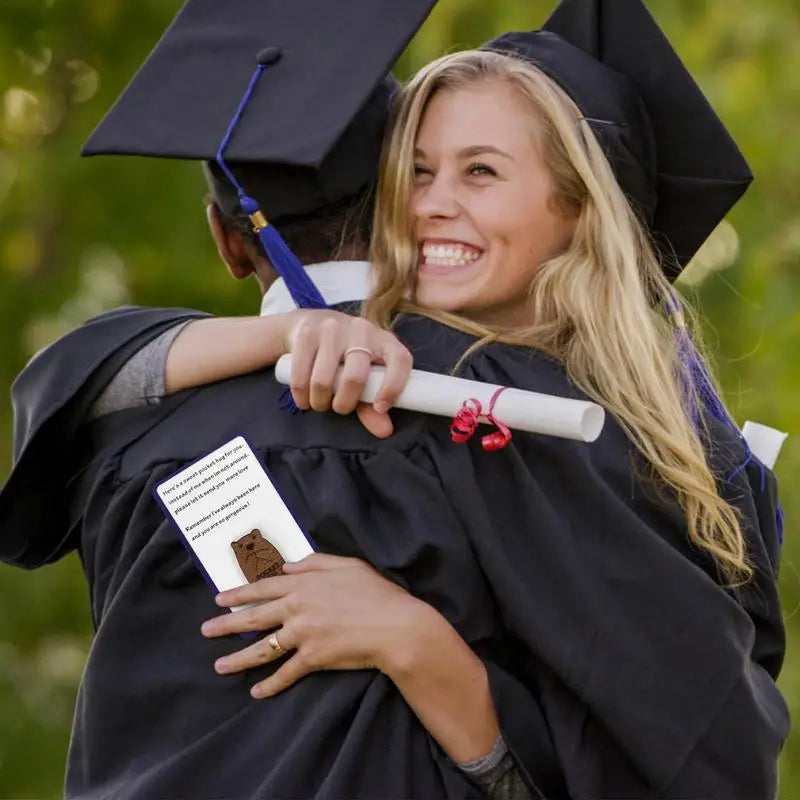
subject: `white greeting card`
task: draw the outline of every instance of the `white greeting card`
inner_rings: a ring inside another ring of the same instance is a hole
[[[247,441],[240,435],[156,486],[155,494],[167,515],[174,521],[205,577],[216,591],[224,591],[261,578],[279,574],[282,562],[297,561],[312,553],[313,549]]]

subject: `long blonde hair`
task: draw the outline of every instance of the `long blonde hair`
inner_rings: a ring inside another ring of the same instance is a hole
[[[533,347],[562,360],[573,383],[612,414],[650,466],[656,485],[671,491],[685,514],[690,541],[711,555],[727,581],[738,584],[751,576],[737,511],[720,496],[700,440],[685,405],[673,327],[663,311],[673,295],[642,224],[621,191],[599,143],[576,105],[555,83],[530,63],[506,55],[485,51],[468,51],[443,57],[426,67],[402,90],[383,154],[371,255],[377,283],[363,310],[366,318],[388,329],[396,310],[416,311],[482,338],[479,343],[501,341]],[[413,295],[418,255],[410,210],[414,145],[425,109],[435,91],[463,88],[487,81],[508,81],[528,105],[538,122],[538,147],[553,176],[554,203],[577,212],[577,224],[572,243],[564,253],[541,265],[535,274],[529,292],[530,325],[511,329],[488,328],[455,314],[422,309],[403,298]]]

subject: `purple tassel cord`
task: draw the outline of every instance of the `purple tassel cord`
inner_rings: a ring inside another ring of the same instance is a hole
[[[221,142],[216,155],[216,161],[238,193],[240,204],[244,212],[250,216],[263,248],[271,263],[284,282],[298,308],[328,308],[327,304],[319,291],[304,269],[298,258],[292,252],[276,229],[268,223],[255,199],[247,195],[226,163],[223,155],[254,91],[259,78],[266,67],[275,62],[274,59],[265,58],[259,63],[250,79],[246,90]],[[280,401],[281,407],[293,414],[300,412],[288,388],[282,393]]]
[[[297,257],[293,254],[277,231],[267,222],[256,200],[246,194],[225,161],[223,155],[254,91],[259,78],[264,70],[271,62],[259,63],[250,79],[246,90],[222,141],[217,151],[216,160],[219,165],[237,191],[243,211],[250,216],[266,254],[275,269],[284,281],[296,305],[301,308],[327,308],[327,305],[316,287],[306,273]]]
[[[691,333],[686,324],[681,304],[674,293],[666,306],[675,327],[674,333],[679,359],[685,370],[682,376],[683,388],[682,395],[696,430],[700,424],[700,410],[698,400],[706,411],[727,427],[736,433],[745,450],[745,459],[726,479],[729,483],[752,462],[756,462],[761,472],[761,491],[764,491],[766,481],[764,465],[753,455],[747,442],[716,391],[703,358],[695,346]],[[776,525],[779,544],[783,543],[783,510],[778,500],[776,514]]]
[[[301,413],[303,412],[297,405],[294,400],[289,387],[286,387],[282,392],[279,400],[279,404],[282,409],[293,415]]]
[[[674,325],[674,335],[680,362],[686,370],[683,377],[684,386],[683,396],[696,429],[700,423],[700,409],[696,400],[714,417],[741,436],[739,429],[716,392],[706,366],[694,343],[691,333],[686,324],[682,307],[676,295],[673,294],[667,308]],[[688,378],[689,385],[685,385]]]

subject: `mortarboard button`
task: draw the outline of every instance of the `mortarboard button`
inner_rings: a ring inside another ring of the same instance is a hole
[[[282,56],[282,52],[280,48],[276,46],[267,46],[259,52],[257,59],[257,63],[263,66],[271,66],[278,62]]]

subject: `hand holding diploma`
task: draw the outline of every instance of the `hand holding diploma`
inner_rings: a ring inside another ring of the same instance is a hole
[[[561,437],[587,442],[595,441],[603,428],[605,413],[602,407],[592,402],[541,394],[507,387],[496,399],[493,410],[493,416],[512,429]],[[503,387],[419,370],[411,370],[405,386],[394,402],[395,407],[454,418],[467,400],[478,400],[482,409],[490,409],[492,397]],[[385,367],[372,366],[361,395],[361,402],[373,403],[385,378]],[[276,378],[282,383],[289,385],[292,367],[292,355],[284,355],[277,363],[275,369]],[[334,382],[341,376],[341,369]]]
[[[392,434],[391,420],[384,412],[392,406],[455,418],[466,403],[492,415],[509,428],[570,438],[590,442],[598,437],[604,423],[604,410],[596,404],[508,388],[497,394],[502,387],[411,369],[413,361],[410,353],[390,332],[380,329],[363,319],[334,311],[316,312],[309,314],[300,311],[285,316],[284,346],[291,352],[278,360],[275,373],[279,381],[290,386],[294,400],[301,409],[330,410],[345,414],[356,410],[363,424],[374,435],[382,438]],[[773,467],[787,434],[756,423],[746,422],[741,432],[753,453],[768,467]]]
[[[387,411],[393,407],[445,416],[453,420],[454,439],[461,442],[470,435],[480,421],[495,424],[502,443],[484,447],[491,450],[503,445],[509,438],[508,428],[590,442],[596,440],[603,428],[605,412],[599,405],[590,402],[552,396],[412,369],[413,356],[393,333],[380,328],[365,319],[333,311],[311,310],[284,315],[283,345],[285,354],[275,364],[276,379],[290,387],[291,395],[298,408],[349,414],[355,410],[364,426],[376,437],[384,438],[394,431]],[[457,430],[466,421],[468,436],[456,439]]]

